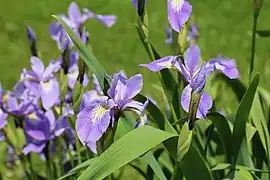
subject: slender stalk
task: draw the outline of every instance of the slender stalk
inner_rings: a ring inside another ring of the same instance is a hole
[[[253,16],[253,22],[252,37],[251,51],[250,64],[249,78],[249,82],[251,82],[252,75],[254,68],[254,59],[255,55],[256,43],[256,36],[257,22],[258,16]]]
[[[76,153],[78,157],[77,160],[78,158],[78,164],[81,164],[82,160],[81,159],[80,147],[80,143],[78,138],[76,135],[76,152],[78,153]]]

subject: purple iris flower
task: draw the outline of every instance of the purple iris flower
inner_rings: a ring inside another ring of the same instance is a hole
[[[187,22],[191,15],[192,10],[192,6],[191,5],[188,1],[184,0],[168,0],[168,19],[172,29],[179,33],[180,32],[183,25]]]
[[[55,105],[59,98],[60,91],[58,82],[54,76],[53,73],[56,67],[56,65],[55,64],[51,64],[46,68],[45,69],[43,62],[37,57],[33,56],[31,57],[32,71],[25,71],[24,74],[24,83],[27,88],[31,90],[37,94],[39,94],[40,99],[41,97],[43,107],[47,110],[51,108],[54,104]]]
[[[67,116],[60,116],[58,120],[57,121],[52,110],[49,110],[45,113],[39,110],[36,111],[28,115],[25,120],[25,131],[27,142],[26,146],[24,147],[23,152],[25,154],[29,154],[27,153],[32,152],[41,153],[45,147],[47,142],[63,134],[64,133],[68,133],[68,136],[71,132],[72,133],[74,134],[72,129],[69,124]]]
[[[166,28],[166,38],[165,43],[168,44],[172,44],[172,29],[170,28]]]
[[[201,67],[198,67],[200,60],[200,56],[201,56],[199,47],[195,44],[190,46],[187,50],[184,55],[184,62],[181,61],[178,56],[168,56],[154,61],[149,64],[141,64],[140,66],[146,67],[152,71],[156,72],[166,68],[175,68],[182,73],[184,77],[188,84],[184,89],[182,93],[181,102],[183,109],[187,112],[189,112],[189,108],[191,96],[191,92],[202,92],[205,85],[207,76],[209,76],[211,72],[215,70],[221,72],[227,76],[231,79],[238,78],[240,75],[237,69],[234,61],[230,59],[219,57],[215,58],[203,63]],[[196,117],[201,119],[205,118],[207,113],[212,106],[212,98],[205,92],[203,92],[200,101],[197,112]]]
[[[125,110],[131,110],[139,114],[139,116],[144,117],[144,109],[148,102],[144,103],[132,100],[141,90],[143,85],[143,81],[142,76],[138,74],[128,79],[124,74],[120,72],[114,75],[112,80],[111,85],[107,92],[108,96],[98,96],[98,98],[93,98],[92,103],[86,102],[81,110],[77,116],[76,126],[76,130],[79,138],[82,143],[87,146],[96,154],[96,142],[102,137],[103,133],[107,130],[109,126],[113,126],[115,119],[119,117],[121,112]]]
[[[1,108],[0,111],[0,130],[6,126],[7,122],[7,117],[8,115],[6,113],[5,114]],[[4,137],[1,131],[0,132],[0,141],[3,141],[4,139]]]
[[[190,42],[194,40],[197,40],[199,36],[199,32],[198,28],[195,23],[191,23],[189,27],[189,33],[188,31],[187,41]]]
[[[84,7],[83,12],[82,14],[78,6],[75,2],[73,2],[69,5],[68,12],[68,16],[62,14],[62,15],[59,16],[72,28],[76,30],[80,28],[88,19],[94,18],[103,23],[106,27],[110,27],[115,23],[117,19],[116,16],[112,15],[102,15],[96,14],[85,8]]]

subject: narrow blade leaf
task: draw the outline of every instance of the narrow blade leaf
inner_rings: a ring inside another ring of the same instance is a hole
[[[129,162],[135,159],[154,147],[159,144],[163,141],[170,138],[177,136],[176,134],[172,134],[164,131],[159,130],[149,126],[143,126],[128,133],[122,137],[114,143],[103,153],[86,169],[78,179],[79,180],[87,180],[91,179],[95,180],[98,179],[102,179]]]
[[[246,125],[246,124],[253,101],[256,91],[259,81],[259,74],[257,74],[252,81],[246,92],[243,97],[237,110],[234,122],[233,134],[232,143],[233,144],[232,149],[232,154],[234,158],[234,163],[236,163],[236,162],[243,139],[245,135]]]

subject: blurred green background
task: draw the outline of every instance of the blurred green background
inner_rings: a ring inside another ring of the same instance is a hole
[[[42,55],[43,61],[47,62],[52,59],[56,59],[59,55],[55,42],[49,36],[48,29],[50,22],[53,21],[52,14],[66,13],[68,6],[71,1],[59,0],[60,1],[50,0],[11,0],[11,1],[0,1],[0,53],[1,55],[0,68],[1,75],[0,80],[4,88],[12,88],[16,81],[19,79],[22,68],[29,67],[29,61],[30,53],[26,36],[25,28],[28,24],[36,31],[38,48]],[[104,14],[114,14],[118,17],[118,21],[112,29],[107,29],[100,23],[94,20],[88,20],[87,25],[90,35],[90,41],[93,47],[94,53],[106,68],[109,73],[113,73],[124,68],[128,75],[136,73],[143,73],[145,82],[144,91],[146,94],[158,99],[160,97],[158,93],[152,93],[155,86],[159,84],[156,75],[146,69],[138,67],[138,64],[148,62],[148,57],[140,42],[134,25],[136,22],[136,12],[131,4],[131,0],[78,0],[77,3],[82,7],[86,7],[97,13]],[[240,70],[242,79],[247,82],[250,52],[252,21],[252,6],[253,0],[189,0],[193,7],[193,11],[195,14],[195,20],[200,30],[200,38],[198,43],[201,48],[203,58],[206,60],[220,54],[235,59]],[[147,6],[150,24],[150,38],[162,56],[169,55],[171,51],[170,47],[164,44],[165,34],[164,28],[168,26],[167,15],[167,0],[149,0]],[[267,78],[270,74],[270,39],[257,37],[257,43],[255,61],[255,71],[259,71],[263,77],[261,83],[265,87],[270,87],[270,82]],[[270,0],[265,0],[259,20],[258,29],[270,29]]]

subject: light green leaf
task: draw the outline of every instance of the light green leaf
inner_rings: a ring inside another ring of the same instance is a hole
[[[178,141],[177,154],[177,161],[180,162],[181,162],[183,158],[188,151],[191,145],[192,141],[192,134],[193,134],[192,130],[189,130],[188,123],[186,122],[183,126],[180,132]]]
[[[159,130],[149,126],[143,126],[128,133],[122,137],[114,143],[94,161],[82,174],[77,180],[87,180],[91,179],[96,180],[102,179],[109,175],[113,172],[129,162],[135,159],[154,147],[159,144],[163,141],[173,137],[178,136],[176,134],[172,134],[164,131]]]
[[[246,134],[247,142],[250,143],[255,134],[257,130],[255,127],[254,127],[249,123],[247,123],[246,130]]]
[[[253,178],[251,174],[246,170],[240,169],[240,170],[235,172],[235,178],[233,179],[238,180],[252,180]]]
[[[252,106],[253,101],[256,91],[259,81],[259,74],[257,74],[252,81],[246,92],[243,97],[237,110],[234,122],[233,134],[232,143],[232,154],[234,158],[234,163],[236,163],[236,162],[243,139],[245,135],[246,125],[246,121],[247,123],[249,113]]]
[[[93,159],[89,159],[83,162],[74,168],[70,170],[67,174],[57,179],[60,180],[65,179],[77,173],[82,170],[88,168],[86,167],[90,166],[93,161],[97,159],[95,158],[91,158]]]
[[[161,180],[165,180],[167,179],[162,170],[160,167],[159,163],[158,162],[151,151],[147,152],[143,157],[143,158],[150,166],[155,173],[157,177]]]
[[[159,129],[175,134],[176,132],[176,131],[170,123],[169,121],[159,108],[154,104],[150,101],[147,107],[146,106],[146,110],[152,118],[152,119],[156,121],[157,125],[159,128]],[[166,148],[170,153],[171,156],[176,157],[177,145],[177,140],[175,137],[164,142],[164,144]],[[141,102],[145,102],[147,98],[141,95],[137,95],[135,99]]]
[[[264,115],[260,100],[259,95],[260,94],[256,93],[254,99],[253,105],[251,109],[251,113],[252,121],[258,131],[261,142],[267,156],[268,158],[269,156],[269,144],[270,146],[269,133],[267,123]]]
[[[80,55],[87,65],[90,70],[96,75],[99,81],[102,88],[103,90],[104,86],[105,71],[103,67],[94,55],[90,46],[86,46],[74,31],[59,17],[54,15],[52,16],[59,21],[62,25],[66,31],[69,36],[72,40],[78,50]]]

